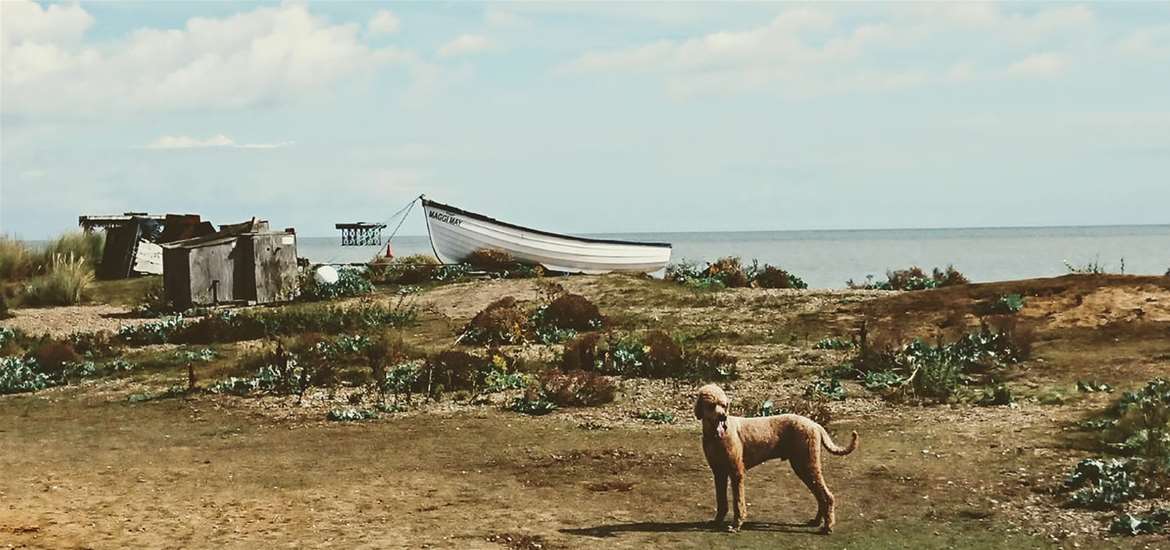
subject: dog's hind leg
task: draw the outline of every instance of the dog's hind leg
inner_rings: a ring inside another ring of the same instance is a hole
[[[816,517],[808,522],[809,526],[823,525],[821,531],[826,534],[831,532],[835,520],[834,505],[834,497],[825,484],[819,466],[819,456],[814,455],[807,462],[796,460],[791,461],[792,468],[816,499],[818,504],[818,509]]]

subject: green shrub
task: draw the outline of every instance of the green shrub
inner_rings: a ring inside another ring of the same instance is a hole
[[[1001,296],[994,301],[982,307],[981,312],[986,315],[1010,315],[1018,312],[1023,308],[1024,302],[1024,298],[1019,294],[1014,293]]]
[[[378,416],[377,412],[371,410],[354,408],[343,408],[333,409],[328,412],[326,418],[330,421],[346,422],[367,420],[372,419],[376,419]]]
[[[672,281],[699,290],[719,290],[727,287],[721,279],[711,277],[706,275],[704,269],[699,268],[697,264],[687,260],[683,260],[682,262],[670,265],[666,268],[664,279],[668,281]]]
[[[707,268],[703,272],[703,277],[718,280],[725,286],[731,288],[742,288],[750,286],[751,281],[739,257],[724,257],[708,264]]]
[[[544,275],[543,267],[529,264],[518,261],[507,251],[496,249],[486,249],[482,248],[474,251],[465,258],[464,262],[476,269],[482,270],[499,277],[512,278],[521,278],[540,277]]]
[[[1011,405],[1014,401],[1014,397],[1008,387],[1000,384],[986,390],[976,403],[983,406],[1000,406]]]
[[[1146,513],[1137,515],[1126,513],[1119,514],[1111,524],[1110,533],[1132,536],[1162,533],[1170,524],[1170,510],[1164,509],[1155,509]]]
[[[833,401],[839,401],[844,400],[846,396],[846,392],[840,381],[835,378],[826,379],[822,378],[818,378],[805,387],[803,395],[806,399],[814,399],[819,396],[823,396],[827,399]]]
[[[806,289],[807,285],[801,278],[778,267],[767,264],[761,269],[757,269],[753,260],[753,267],[749,272],[749,278],[753,286],[760,288],[783,289]]]
[[[635,413],[635,418],[648,421],[659,424],[672,424],[676,422],[676,417],[672,412],[659,410],[646,410]]]
[[[545,399],[536,393],[530,392],[513,400],[507,407],[508,409],[519,413],[536,416],[548,414],[556,410],[559,407],[554,403]]]
[[[893,371],[869,371],[862,374],[860,379],[862,384],[867,390],[874,391],[882,391],[900,387],[904,383],[904,379],[897,373]]]
[[[80,304],[88,287],[94,282],[94,272],[83,256],[65,256],[57,254],[47,266],[48,273],[34,278],[25,286],[24,297],[26,303],[36,306],[64,306]]]
[[[684,348],[670,335],[658,330],[651,330],[641,335],[610,333],[604,335],[597,333],[584,333],[566,344],[561,361],[563,370],[590,370],[612,375],[654,378],[675,378],[697,380],[721,380],[732,379],[737,376],[736,368],[738,360],[733,356],[713,348],[700,347]]]
[[[829,337],[820,340],[813,345],[814,349],[831,350],[848,350],[854,348],[854,344],[848,340],[840,338]]]
[[[1092,261],[1082,264],[1072,264],[1066,260],[1064,264],[1068,272],[1072,274],[1102,274],[1106,273],[1106,269],[1104,265],[1100,263],[1099,256]]]
[[[1108,509],[1138,497],[1141,493],[1133,479],[1129,464],[1124,461],[1116,460],[1086,459],[1078,463],[1071,475],[1066,479],[1065,488],[1071,491],[1070,503],[1075,506],[1094,509]]]
[[[945,269],[934,268],[929,276],[921,267],[913,266],[907,269],[899,270],[887,270],[886,275],[886,281],[876,282],[868,275],[865,283],[855,283],[852,279],[847,282],[847,287],[855,289],[888,290],[909,291],[930,289],[949,286],[968,284],[969,280],[953,266],[949,266]]]
[[[0,360],[0,394],[10,394],[36,391],[57,385],[53,378],[41,370],[34,359],[14,356],[2,356]]]
[[[374,289],[373,285],[362,270],[350,267],[342,267],[338,271],[338,280],[333,283],[321,283],[317,281],[311,272],[307,273],[302,277],[300,299],[308,301],[330,300],[338,298],[362,296],[372,293]]]

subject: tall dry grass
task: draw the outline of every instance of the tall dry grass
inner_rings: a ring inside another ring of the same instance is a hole
[[[47,266],[47,273],[33,278],[26,287],[23,298],[26,303],[35,306],[60,306],[75,305],[81,302],[88,287],[93,283],[95,278],[93,269],[85,257],[57,254]]]
[[[48,243],[44,250],[36,251],[29,248],[27,244],[7,236],[0,236],[0,280],[13,281],[27,279],[34,276],[50,274],[58,257],[84,260],[91,268],[99,263],[104,250],[105,240],[104,232],[89,233],[78,231],[63,234]]]
[[[49,243],[41,254],[43,263],[47,266],[55,261],[58,256],[83,259],[91,266],[97,266],[102,257],[105,243],[105,233],[101,231],[88,232],[78,231],[64,233]]]
[[[17,280],[26,278],[35,273],[40,262],[40,257],[29,250],[25,244],[8,236],[0,236],[0,280]]]

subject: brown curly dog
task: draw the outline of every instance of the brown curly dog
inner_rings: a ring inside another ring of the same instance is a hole
[[[813,494],[818,503],[817,516],[807,524],[821,527],[821,533],[830,534],[835,521],[834,497],[825,484],[821,467],[821,447],[836,455],[847,455],[858,447],[859,440],[857,432],[852,432],[852,440],[847,448],[841,448],[834,443],[824,428],[809,418],[792,414],[753,418],[746,418],[727,415],[731,401],[719,386],[710,384],[699,389],[694,409],[695,416],[702,421],[703,429],[702,443],[705,456],[714,476],[717,510],[714,521],[716,525],[722,524],[728,510],[726,491],[730,477],[734,501],[734,515],[729,530],[738,531],[746,517],[744,489],[744,479],[746,470],[774,458],[789,460],[794,471]]]

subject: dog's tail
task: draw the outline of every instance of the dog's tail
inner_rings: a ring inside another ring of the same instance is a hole
[[[840,456],[848,455],[858,448],[859,442],[859,437],[856,431],[852,431],[852,439],[848,446],[843,448],[835,444],[825,429],[821,426],[821,444],[827,451],[835,455]]]

